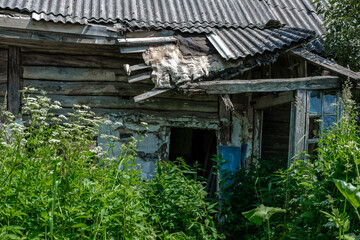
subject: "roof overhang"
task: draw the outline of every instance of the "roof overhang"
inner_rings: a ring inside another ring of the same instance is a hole
[[[312,63],[325,69],[333,72],[339,75],[344,77],[348,77],[355,80],[360,80],[360,74],[359,72],[355,72],[338,64],[335,62],[324,58],[303,48],[298,48],[290,51],[291,53],[304,59]]]

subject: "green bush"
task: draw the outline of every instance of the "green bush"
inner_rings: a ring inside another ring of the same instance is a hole
[[[214,222],[209,212],[212,207],[205,201],[206,195],[203,185],[194,180],[196,176],[185,167],[173,163],[159,162],[156,175],[150,181],[142,179],[140,168],[135,164],[137,141],[134,140],[120,148],[121,155],[115,157],[110,153],[115,146],[116,136],[99,134],[99,129],[105,127],[112,128],[116,123],[97,117],[84,106],[74,106],[74,111],[66,116],[62,115],[56,116],[51,111],[62,108],[59,102],[53,102],[44,95],[34,97],[24,94],[22,121],[16,120],[9,112],[1,110],[0,142],[0,239],[216,239],[221,238],[214,227]],[[95,135],[106,141],[103,145],[96,146]]]
[[[345,86],[343,96],[340,102],[341,116],[337,123],[321,136],[317,156],[308,156],[304,159],[293,161],[289,169],[281,169],[271,173],[272,161],[259,160],[259,164],[253,166],[249,169],[239,173],[231,189],[233,195],[228,201],[224,201],[225,219],[221,226],[227,236],[239,236],[243,239],[267,239],[265,227],[258,227],[245,219],[241,214],[263,204],[267,206],[285,208],[287,213],[282,216],[273,216],[271,223],[271,238],[277,239],[360,239],[360,218],[359,214],[360,198],[360,175],[359,171],[360,157],[360,128],[358,124],[359,111],[351,96],[350,86]]]

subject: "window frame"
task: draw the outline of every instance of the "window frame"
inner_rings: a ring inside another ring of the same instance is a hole
[[[339,111],[339,106],[338,106],[340,95],[340,90],[338,89],[327,89],[323,90],[307,90],[306,93],[306,105],[305,138],[305,142],[304,151],[309,154],[309,144],[315,144],[319,142],[321,138],[320,136],[324,131],[324,117],[329,116],[331,117],[334,116],[336,121],[338,120],[340,116]],[[335,113],[326,113],[324,108],[325,104],[325,96],[327,92],[335,92],[335,104],[337,104],[334,109]],[[320,113],[311,113],[310,110],[310,104],[311,98],[310,96],[312,92],[319,92],[320,94],[320,105],[321,103]],[[320,118],[319,130],[318,137],[310,138],[310,119],[312,118]]]

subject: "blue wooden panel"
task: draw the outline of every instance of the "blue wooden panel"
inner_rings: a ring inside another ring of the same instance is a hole
[[[241,161],[241,157],[242,153],[241,152],[241,148],[239,147],[219,146],[219,152],[222,157],[225,161],[226,162],[220,165],[220,170],[223,171],[228,170],[226,171],[233,172],[239,169],[240,167]]]

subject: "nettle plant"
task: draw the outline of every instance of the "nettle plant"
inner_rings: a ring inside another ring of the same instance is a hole
[[[21,119],[17,119],[3,107],[1,112],[0,139],[0,239],[179,239],[177,235],[184,239],[216,239],[221,238],[214,227],[213,219],[208,213],[209,206],[205,201],[204,187],[196,182],[194,177],[186,173],[187,169],[168,163],[158,163],[161,171],[150,181],[142,179],[140,167],[135,163],[138,141],[134,139],[130,143],[120,146],[120,155],[114,156],[112,149],[116,147],[118,138],[110,134],[99,134],[101,128],[119,127],[121,123],[114,123],[110,120],[98,117],[85,106],[74,106],[73,112],[56,116],[53,110],[62,111],[60,102],[52,102],[44,93],[34,98],[27,89],[23,94],[24,104],[22,108]],[[102,138],[103,145],[97,146],[95,136]],[[165,207],[171,216],[160,213]],[[169,169],[169,176],[162,173],[164,168]],[[174,195],[172,191],[183,195],[185,196]]]

